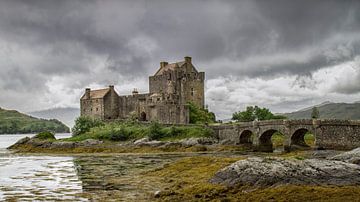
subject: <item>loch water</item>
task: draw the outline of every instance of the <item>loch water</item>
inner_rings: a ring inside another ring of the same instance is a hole
[[[141,177],[140,173],[148,170],[155,169],[183,157],[203,154],[193,154],[189,153],[177,154],[169,154],[165,153],[157,154],[76,154],[72,155],[48,154],[37,153],[25,154],[15,153],[6,149],[6,148],[25,136],[33,136],[31,135],[0,135],[0,201],[39,201],[43,200],[48,201],[62,200],[69,201],[101,201],[103,197],[112,198],[117,201],[146,201],[150,194],[159,189],[156,185],[156,182],[145,182]],[[69,137],[71,134],[56,134],[56,139]]]

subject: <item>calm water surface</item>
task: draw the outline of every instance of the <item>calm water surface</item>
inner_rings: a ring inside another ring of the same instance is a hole
[[[137,201],[141,200],[146,201],[146,194],[153,193],[157,190],[156,183],[144,182],[139,173],[159,167],[165,164],[176,160],[183,157],[197,154],[93,154],[71,155],[29,154],[17,154],[7,150],[6,148],[25,136],[33,136],[31,135],[0,135],[0,201],[6,200],[15,201],[32,201],[41,200],[52,201],[57,200],[80,201],[101,201],[103,196],[109,197],[114,196],[116,201]],[[69,137],[71,134],[56,134],[57,139]]]

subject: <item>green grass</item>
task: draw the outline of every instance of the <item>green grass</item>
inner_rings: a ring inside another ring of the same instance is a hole
[[[92,128],[90,131],[64,140],[69,141],[82,141],[88,139],[93,139],[115,141],[124,141],[140,139],[146,137],[155,140],[168,140],[168,141],[181,139],[193,137],[210,137],[213,133],[212,129],[207,128],[199,126],[164,126],[157,123],[153,123],[149,125],[132,123],[113,122],[115,123],[107,123],[102,126]]]
[[[49,139],[56,139],[54,134],[50,132],[46,131],[45,132],[41,132],[36,135],[35,138],[42,139],[42,140]]]
[[[271,142],[272,141],[274,147],[279,147],[283,146],[284,139],[284,135],[278,132],[276,132],[276,134],[275,132],[271,138]],[[315,143],[315,139],[314,135],[310,133],[306,133],[304,137],[305,143],[310,146],[314,146]]]
[[[58,132],[69,132],[69,128],[65,125],[59,121],[55,119],[48,120],[35,118],[19,112],[14,110],[7,110],[0,108],[0,134],[5,134],[28,133],[37,133],[45,131]]]

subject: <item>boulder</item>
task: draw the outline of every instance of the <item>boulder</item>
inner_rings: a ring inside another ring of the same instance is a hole
[[[14,144],[8,147],[8,149],[12,149],[17,147],[17,146],[25,144],[30,141],[30,138],[29,137],[25,137],[19,140]]]
[[[360,166],[360,148],[356,148],[356,149],[346,152],[343,153],[329,158],[327,159],[341,161],[350,163],[359,164]]]
[[[216,144],[218,141],[216,139],[210,138],[187,138],[189,139],[185,139],[178,141],[183,146],[188,147],[198,145],[209,145]]]
[[[50,146],[51,149],[56,149],[73,148],[75,147],[75,143],[73,142],[59,141],[57,142],[53,142]]]
[[[194,146],[199,144],[198,142],[199,138],[190,138],[186,139],[183,139],[179,141],[178,142],[183,146],[187,147]]]
[[[135,145],[137,145],[147,142],[151,141],[150,140],[147,136],[146,138],[142,138],[135,141],[134,144]]]
[[[94,139],[88,139],[84,140],[78,143],[79,146],[89,147],[91,146],[98,145],[103,143],[103,141]]]
[[[311,159],[303,160],[279,158],[266,158],[255,157],[244,160],[240,160],[217,172],[210,182],[223,184],[227,186],[246,185],[263,187],[266,186],[274,186],[286,184],[303,185],[335,185],[339,186],[344,185],[360,185],[360,166],[358,165],[344,162],[320,159]]]

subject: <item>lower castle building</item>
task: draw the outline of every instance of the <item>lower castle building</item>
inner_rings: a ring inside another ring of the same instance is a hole
[[[112,85],[104,89],[93,90],[86,88],[85,93],[80,100],[81,116],[88,116],[105,120],[108,119],[119,119],[136,118],[140,121],[158,121],[162,123],[173,124],[184,124],[189,123],[189,110],[188,103],[191,102],[199,107],[204,108],[204,88],[205,72],[198,72],[192,63],[191,57],[184,57],[184,61],[174,63],[160,62],[160,67],[154,75],[149,77],[149,93],[143,94],[139,94],[135,88],[131,95],[119,96]]]

